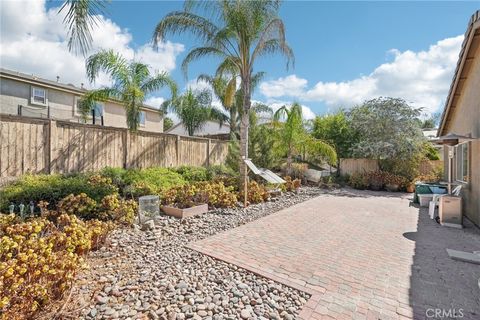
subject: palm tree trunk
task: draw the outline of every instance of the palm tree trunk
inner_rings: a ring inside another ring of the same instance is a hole
[[[292,172],[292,153],[290,148],[289,148],[287,156],[287,165],[286,172],[288,176],[291,176]]]
[[[250,87],[250,78],[247,76],[242,79],[242,83],[244,95],[243,102],[241,117],[240,130],[240,157],[239,161],[240,181],[240,190],[244,190],[246,199],[247,166],[243,160],[248,158],[248,142],[249,120],[249,111],[251,106]]]

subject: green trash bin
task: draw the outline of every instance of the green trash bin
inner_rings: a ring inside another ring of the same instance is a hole
[[[447,192],[447,186],[441,184],[435,183],[417,183],[415,186],[415,190],[413,202],[415,203],[419,203],[418,193],[419,194],[446,194]]]

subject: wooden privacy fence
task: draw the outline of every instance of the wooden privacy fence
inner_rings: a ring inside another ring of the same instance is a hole
[[[349,158],[345,159],[340,159],[340,171],[341,175],[351,175],[355,173],[362,172],[366,172],[379,170],[378,160],[374,159],[356,158]],[[420,162],[419,170],[419,174],[429,174],[435,169],[441,168],[443,165],[443,160],[428,160]]]
[[[213,140],[204,138],[188,137],[166,134],[140,131],[134,134],[123,128],[104,127],[70,122],[1,115],[0,120],[0,182],[20,176],[26,173],[69,173],[100,170],[105,167],[144,168],[156,166],[171,167],[183,165],[204,166],[224,163],[228,150],[228,141]]]

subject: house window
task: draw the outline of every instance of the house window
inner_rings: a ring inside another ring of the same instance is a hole
[[[463,143],[458,145],[455,147],[456,155],[456,180],[458,181],[467,183],[469,180],[469,146],[468,141],[467,143]]]
[[[100,102],[95,102],[93,109],[95,112],[95,118],[103,116],[104,108],[104,103]],[[75,100],[75,116],[82,116],[80,106],[81,99],[80,97],[76,97]],[[92,112],[91,110],[87,116],[87,117],[91,117],[92,116]]]
[[[46,106],[47,104],[47,90],[42,88],[36,87],[32,87],[31,100],[31,104],[34,104]]]
[[[146,117],[145,111],[140,111],[139,116],[139,124],[141,127],[145,127],[145,123]]]

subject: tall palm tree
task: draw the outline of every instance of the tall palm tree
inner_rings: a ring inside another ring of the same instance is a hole
[[[293,52],[286,42],[285,35],[285,28],[283,22],[278,16],[280,1],[260,0],[246,1],[242,0],[194,1],[186,1],[183,11],[176,11],[169,14],[160,21],[155,29],[153,39],[155,44],[169,34],[191,32],[201,43],[187,54],[182,64],[182,68],[186,74],[189,63],[200,58],[209,56],[221,59],[215,74],[221,74],[225,71],[235,70],[240,77],[243,95],[240,131],[240,157],[248,157],[248,143],[249,111],[251,107],[252,79],[255,64],[259,57],[279,52],[287,58],[287,67],[293,59]],[[241,182],[245,182],[247,170],[243,159],[239,159]]]
[[[81,111],[85,115],[93,108],[96,101],[105,101],[112,99],[122,102],[126,111],[127,121],[127,125],[130,131],[135,132],[138,128],[140,117],[140,109],[143,105],[145,98],[147,94],[158,90],[166,86],[169,87],[173,97],[176,95],[176,83],[164,72],[151,75],[147,65],[139,62],[132,61],[128,61],[119,54],[111,50],[103,50],[87,58],[86,65],[87,76],[93,83],[98,76],[100,71],[106,72],[114,82],[112,86],[90,91],[82,98],[81,105]]]
[[[107,1],[103,0],[65,0],[59,10],[59,13],[66,10],[66,14],[63,20],[63,22],[67,28],[69,40],[68,41],[68,45],[69,51],[86,55],[91,46],[92,40],[91,30],[97,25],[99,21],[98,15],[104,14]]]
[[[162,109],[165,111],[170,110],[176,113],[176,114],[187,131],[189,136],[193,136],[197,132],[202,129],[208,120],[215,120],[219,122],[221,127],[228,117],[220,111],[211,106],[212,98],[209,90],[194,91],[190,88],[182,95],[166,101],[162,105]]]
[[[278,131],[279,142],[277,146],[281,154],[286,154],[287,158],[287,165],[286,170],[287,175],[291,175],[292,170],[293,156],[300,154],[302,150],[311,156],[319,156],[324,159],[325,159],[331,164],[335,164],[337,159],[336,153],[334,148],[324,141],[313,138],[306,130],[304,125],[305,123],[302,113],[302,107],[297,103],[293,103],[291,107],[283,106],[274,113],[274,124]]]

